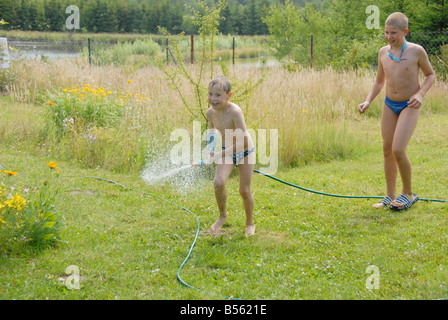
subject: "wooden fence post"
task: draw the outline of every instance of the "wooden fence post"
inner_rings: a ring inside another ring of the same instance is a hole
[[[313,34],[311,34],[310,41],[310,67],[313,68],[313,47],[314,41]]]
[[[88,49],[89,61],[89,65],[91,65],[91,40],[92,39],[88,38]]]
[[[191,35],[191,64],[194,64],[194,35]]]

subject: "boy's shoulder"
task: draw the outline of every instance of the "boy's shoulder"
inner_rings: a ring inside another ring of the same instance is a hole
[[[379,59],[385,55],[387,55],[387,53],[389,49],[389,45],[386,45],[382,47],[378,50],[378,57]]]
[[[226,113],[232,115],[236,115],[241,114],[243,113],[240,107],[236,104],[230,101],[226,109]],[[209,107],[206,111],[207,116],[209,116],[213,115],[216,111],[211,107]]]
[[[242,116],[244,117],[242,109],[236,104],[232,102],[228,102],[230,103],[229,110],[229,112],[234,116]]]
[[[242,112],[241,108],[239,107],[240,106],[232,102],[229,102],[230,108],[230,110],[238,112]]]
[[[410,42],[408,42],[408,48],[411,49],[421,52],[426,52],[426,51],[423,46],[420,45],[416,43]]]

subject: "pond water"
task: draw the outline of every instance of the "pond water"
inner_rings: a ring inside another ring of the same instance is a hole
[[[31,40],[24,40],[8,39],[8,44],[10,48],[9,52],[11,61],[24,58],[27,59],[40,59],[53,60],[61,58],[75,58],[80,56],[80,53],[83,47],[87,46],[87,42],[63,41],[53,41]]]
[[[29,40],[8,38],[8,45],[10,48],[9,52],[10,60],[27,59],[41,59],[47,61],[64,58],[74,58],[81,57],[82,49],[88,46],[88,41],[61,41],[39,40]],[[280,63],[273,59],[249,58],[245,59],[236,59],[234,64],[250,67],[271,67],[280,65]],[[226,63],[231,64],[231,59]],[[95,44],[92,41],[92,46]]]

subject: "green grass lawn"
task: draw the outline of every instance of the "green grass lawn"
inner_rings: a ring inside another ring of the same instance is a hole
[[[62,242],[55,247],[36,253],[24,253],[0,257],[0,299],[222,299],[227,296],[242,299],[435,299],[448,297],[448,207],[446,203],[420,201],[408,211],[397,212],[386,209],[376,210],[371,205],[376,199],[344,199],[313,194],[285,185],[258,174],[254,174],[253,185],[255,208],[256,235],[248,239],[244,237],[245,216],[238,190],[238,175],[233,175],[228,183],[228,202],[229,218],[223,229],[224,235],[218,239],[209,235],[206,231],[218,216],[211,179],[201,182],[193,188],[179,190],[169,184],[149,186],[137,175],[119,174],[103,170],[83,168],[74,161],[60,161],[50,154],[37,153],[22,143],[10,141],[0,144],[0,165],[19,173],[16,179],[24,184],[46,180],[49,170],[45,163],[51,160],[58,162],[61,174],[50,181],[51,190],[59,190],[55,205],[65,218],[61,236]],[[369,148],[349,160],[318,163],[296,168],[280,168],[275,177],[313,190],[344,195],[383,196],[385,191],[378,119],[366,119],[358,124],[359,134],[369,136]],[[421,198],[448,199],[446,163],[448,156],[448,114],[423,115],[408,151],[413,165],[414,190]],[[200,223],[199,236],[189,259],[181,271],[182,279],[199,290],[184,287],[175,277],[195,238],[197,223],[196,214]],[[80,275],[80,289],[69,290],[65,284],[67,277],[66,268],[71,265],[78,266]],[[379,272],[379,289],[368,290],[365,283],[372,273],[365,270],[373,264]],[[102,177],[135,189],[131,190],[107,182],[85,177]],[[171,203],[188,208],[194,215]]]

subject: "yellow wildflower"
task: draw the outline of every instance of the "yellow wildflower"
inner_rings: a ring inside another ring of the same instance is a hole
[[[51,106],[57,105],[55,103],[50,100],[51,101],[47,101],[46,104],[49,105],[53,105]]]
[[[129,79],[128,81],[129,83],[133,83],[133,81]]]
[[[22,198],[19,193],[18,195],[17,192],[10,200],[6,201],[6,204],[10,207],[15,208],[19,211],[21,211],[23,206],[26,206],[26,199]]]
[[[11,176],[17,176],[17,172],[14,172],[10,170],[6,170],[3,172]]]
[[[46,164],[48,165],[50,169],[57,169],[57,174],[59,174],[59,168],[57,163],[53,161],[50,161]]]

